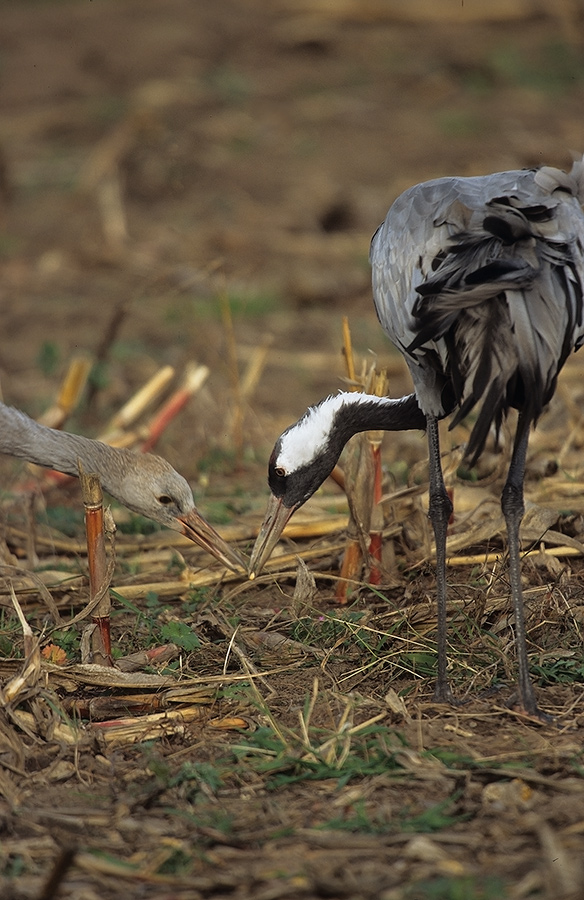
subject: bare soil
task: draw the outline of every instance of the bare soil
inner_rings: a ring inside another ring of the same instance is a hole
[[[349,315],[356,355],[389,366],[394,397],[411,390],[404,364],[382,335],[370,302],[368,240],[398,192],[413,183],[444,174],[474,174],[540,164],[569,165],[569,150],[584,150],[583,21],[579,4],[563,5],[558,19],[510,2],[504,17],[439,16],[435,3],[415,18],[402,4],[322,4],[225,0],[215,4],[175,0],[64,1],[5,4],[0,25],[0,371],[4,401],[37,416],[53,402],[70,358],[81,351],[101,360],[87,400],[66,427],[95,435],[130,396],[165,363],[180,373],[191,360],[210,367],[210,377],[156,448],[192,482],[201,511],[248,551],[266,504],[265,465],[274,440],[306,407],[342,385],[341,317]],[[333,594],[344,533],[298,542],[318,572],[316,596],[294,597],[295,571],[271,574],[254,585],[211,577],[208,593],[174,590],[161,607],[142,595],[134,603],[162,621],[187,621],[202,647],[182,654],[176,681],[207,683],[204,717],[149,742],[112,744],[88,727],[77,745],[67,745],[49,712],[65,701],[117,696],[116,692],[72,680],[36,685],[20,701],[29,721],[4,708],[0,722],[0,892],[3,898],[293,898],[584,898],[582,564],[578,555],[554,563],[546,556],[524,567],[531,649],[545,671],[537,688],[541,704],[556,716],[555,727],[527,722],[507,707],[515,676],[504,565],[452,567],[453,682],[465,705],[448,710],[431,703],[435,616],[423,493],[426,451],[423,435],[402,434],[385,440],[384,457],[388,477],[422,486],[398,511],[391,574],[376,593],[364,584],[340,610]],[[528,496],[568,541],[582,539],[580,402],[583,393],[581,363],[577,356],[567,367],[552,407],[531,445]],[[114,583],[172,581],[178,549],[188,567],[217,572],[201,555],[160,535],[132,549],[122,538]],[[471,500],[450,466],[460,532],[471,532],[464,552],[501,551],[499,530],[479,532],[475,512],[481,503],[494,520],[502,470],[495,470]],[[114,638],[124,654],[142,649],[150,638],[144,621],[125,607],[114,620]],[[25,504],[20,500],[9,512],[8,550],[29,566]],[[311,508],[314,520],[344,509],[339,489],[329,484]],[[266,341],[268,358],[254,391],[242,398],[240,380]],[[22,651],[8,592],[3,589],[1,631]],[[77,486],[47,494],[47,506],[82,507]],[[48,618],[37,596],[24,609],[37,635]],[[283,744],[269,751],[261,741],[237,764],[238,746],[281,733]],[[55,593],[64,617],[82,607],[81,592]],[[20,483],[24,466],[5,461],[1,471],[6,488]],[[262,675],[254,689],[236,687],[252,666]],[[40,544],[41,563],[53,567],[59,555]],[[315,760],[329,767],[312,781],[306,773]],[[80,550],[60,553],[85,571]],[[3,684],[20,665],[4,660]],[[554,683],[549,666],[569,661]],[[341,622],[337,635],[323,631],[332,618]],[[264,757],[279,762],[270,772],[257,763]],[[372,719],[370,743],[358,728]],[[276,631],[286,643],[266,641]]]

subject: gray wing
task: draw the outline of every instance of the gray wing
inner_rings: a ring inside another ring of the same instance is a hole
[[[473,178],[443,178],[413,187],[398,198],[372,240],[371,255],[374,302],[382,327],[406,357],[425,414],[444,415],[443,389],[446,382],[452,380],[453,350],[442,336],[457,322],[458,379],[457,400],[468,411],[494,380],[500,393],[520,355],[544,383],[540,393],[546,403],[566,355],[583,341],[582,296],[584,281],[584,217],[579,203],[584,199],[584,165],[580,159],[568,175],[555,169],[514,171]],[[484,302],[498,296],[506,299],[504,312],[494,323],[495,306]],[[493,346],[493,331],[498,328],[499,338]]]

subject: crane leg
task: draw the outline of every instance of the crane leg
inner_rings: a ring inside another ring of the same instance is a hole
[[[437,629],[438,672],[434,695],[435,701],[453,703],[454,699],[448,682],[447,671],[447,618],[446,543],[447,527],[453,508],[445,486],[441,464],[439,440],[438,420],[434,417],[427,416],[427,429],[429,452],[429,515],[434,531],[436,550]]]
[[[518,684],[519,706],[526,714],[544,721],[553,721],[550,717],[539,710],[529,672],[520,563],[520,544],[519,531],[524,512],[523,492],[529,429],[522,427],[523,423],[520,415],[515,442],[507,478],[502,494],[501,507],[506,522],[509,558],[509,573],[512,602],[515,620],[516,648],[518,663]]]

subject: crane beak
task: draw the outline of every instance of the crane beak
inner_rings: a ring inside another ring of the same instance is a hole
[[[261,570],[271,554],[281,535],[284,528],[298,506],[286,507],[280,499],[271,494],[265,515],[252,551],[248,572],[249,578],[253,579]]]
[[[211,554],[225,566],[237,572],[245,571],[246,565],[239,553],[227,544],[210,524],[195,509],[184,516],[178,517],[179,529],[181,533]]]

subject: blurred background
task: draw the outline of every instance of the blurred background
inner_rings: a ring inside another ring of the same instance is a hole
[[[391,365],[393,396],[410,390],[410,380],[377,324],[371,300],[368,252],[370,237],[398,193],[415,182],[448,174],[470,175],[545,163],[569,168],[571,151],[584,151],[584,4],[578,0],[379,0],[164,0],[22,0],[3,6],[0,33],[0,382],[4,400],[38,416],[54,399],[71,357],[80,350],[96,360],[86,398],[69,425],[92,435],[163,364],[175,366],[178,378],[190,360],[210,367],[208,382],[166,432],[158,449],[196,485],[204,471],[239,478],[245,487],[264,484],[266,459],[275,437],[311,403],[342,385],[341,316],[349,314],[355,351],[366,359],[370,349]]]

